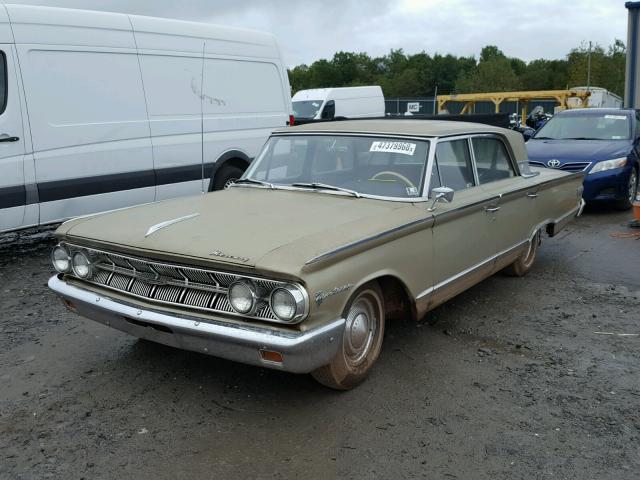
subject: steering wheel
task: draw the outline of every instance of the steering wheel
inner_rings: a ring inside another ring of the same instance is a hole
[[[400,179],[410,187],[415,189],[416,188],[414,184],[406,177],[396,172],[392,171],[381,171],[383,172],[379,172],[373,176],[370,180],[370,181],[374,181],[378,180],[378,177],[385,175],[387,175],[395,177]]]

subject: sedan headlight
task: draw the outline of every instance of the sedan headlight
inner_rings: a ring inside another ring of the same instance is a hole
[[[68,273],[71,269],[71,260],[70,255],[66,248],[58,244],[53,250],[51,256],[52,262],[54,267],[57,272],[62,273]]]
[[[71,263],[74,274],[78,277],[84,279],[91,277],[92,273],[92,265],[90,260],[88,256],[83,252],[77,252],[73,254]]]
[[[272,293],[270,299],[270,306],[275,315],[281,320],[287,322],[298,320],[304,315],[306,306],[306,300],[302,291],[294,285],[286,285],[286,286],[276,288]]]
[[[619,168],[621,168],[625,166],[627,162],[627,156],[619,158],[608,160],[597,162],[589,172],[591,174],[609,170]]]
[[[250,284],[243,281],[237,281],[230,285],[228,293],[228,297],[232,308],[238,313],[243,314],[248,314],[254,310],[257,302],[257,296],[255,288]]]

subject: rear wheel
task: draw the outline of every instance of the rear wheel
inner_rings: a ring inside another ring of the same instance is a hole
[[[231,165],[227,165],[219,169],[216,173],[212,183],[212,191],[220,190],[228,188],[232,184],[240,178],[244,172],[241,168]]]
[[[532,267],[536,259],[538,248],[541,242],[541,232],[538,230],[529,243],[528,247],[517,259],[517,260],[503,270],[504,273],[510,276],[514,276],[521,277],[527,274]]]
[[[627,193],[626,197],[616,202],[616,208],[620,210],[627,210],[631,208],[637,192],[638,186],[638,168],[634,166],[631,172],[628,180],[626,193]]]
[[[320,383],[331,388],[341,390],[347,390],[354,387],[365,379],[380,353],[384,333],[385,321],[384,299],[378,282],[369,282],[355,292],[346,309],[344,316],[346,323],[339,350],[331,363],[315,370],[311,375]]]

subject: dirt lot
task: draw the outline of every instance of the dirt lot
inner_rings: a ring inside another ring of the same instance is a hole
[[[160,478],[261,478],[596,479],[637,479],[640,475],[640,337],[595,333],[640,334],[640,240],[610,237],[610,231],[624,231],[629,214],[589,211],[557,238],[544,240],[535,269],[523,280],[496,275],[431,313],[427,322],[389,324],[381,358],[368,381],[353,391],[339,394],[317,385],[310,377],[276,372],[146,343],[68,313],[45,285],[51,271],[48,255],[54,239],[46,232],[5,235],[0,242],[0,479]]]

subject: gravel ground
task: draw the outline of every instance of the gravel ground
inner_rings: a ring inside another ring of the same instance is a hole
[[[640,475],[640,253],[640,239],[610,237],[610,232],[625,231],[629,214],[590,210],[558,237],[544,240],[534,270],[522,280],[496,275],[432,312],[425,321],[389,324],[382,354],[369,380],[351,392],[339,393],[320,387],[311,378],[256,368],[141,341],[68,313],[45,285],[52,272],[48,254],[54,242],[49,229],[0,236],[0,479],[250,478],[255,479],[304,478],[552,479],[637,479]],[[599,332],[636,336],[604,335]]]

